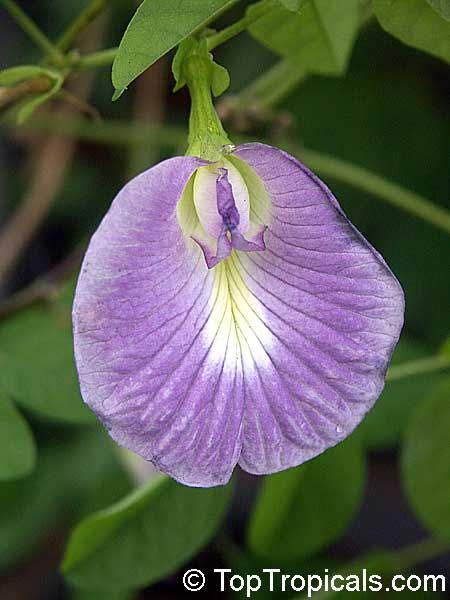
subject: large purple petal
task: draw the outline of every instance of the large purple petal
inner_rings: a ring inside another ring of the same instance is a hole
[[[239,336],[244,366],[245,404],[243,447],[240,464],[248,472],[260,474],[273,472],[302,463],[345,438],[358,424],[382,391],[386,369],[403,324],[404,296],[400,285],[382,258],[347,219],[329,189],[302,164],[281,150],[260,144],[248,144],[238,148],[235,155],[249,165],[263,181],[272,203],[272,218],[265,235],[266,251],[253,253],[233,253],[227,266],[238,328],[245,329]],[[251,218],[264,223],[252,205]]]
[[[161,163],[132,180],[119,194],[92,239],[84,261],[77,289],[73,313],[76,359],[83,396],[118,443],[136,452],[179,481],[196,486],[209,486],[227,482],[240,455],[242,434],[243,399],[242,367],[236,359],[238,344],[228,298],[224,295],[223,272],[207,269],[200,247],[182,233],[176,215],[177,202],[193,171],[204,162],[191,157],[178,157]]]
[[[195,169],[203,163],[196,158],[177,158],[161,163],[130,182],[119,194],[91,242],[79,280],[74,309],[75,350],[83,397],[104,422],[112,437],[185,484],[204,486],[226,483],[237,461],[251,473],[268,473],[299,464],[345,438],[360,421],[382,390],[387,364],[403,323],[403,292],[381,257],[348,221],[330,191],[298,161],[278,150],[258,143],[239,147],[231,162],[249,171],[243,160],[262,178],[269,196],[271,208],[260,199],[251,198],[251,240],[267,250],[251,252],[235,251],[209,271],[199,244],[192,240],[195,217],[190,224],[190,234],[181,230],[176,214],[178,200]],[[253,195],[259,186],[246,173],[248,185]]]

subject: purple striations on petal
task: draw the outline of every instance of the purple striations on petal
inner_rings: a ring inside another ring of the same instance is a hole
[[[181,228],[176,214],[178,201],[193,172],[205,163],[193,157],[177,157],[155,166],[126,185],[118,195],[90,243],[80,275],[73,311],[76,359],[83,398],[99,416],[115,440],[154,463],[160,469],[185,484],[204,487],[227,483],[237,462],[250,473],[270,473],[301,464],[347,437],[376,401],[383,387],[385,373],[403,324],[404,300],[400,285],[384,261],[345,216],[331,192],[314,174],[292,157],[278,149],[260,144],[245,144],[228,158],[233,167],[218,181],[206,174],[196,179],[198,190],[192,206],[205,230],[194,242]],[[255,172],[270,198],[270,220],[255,194]],[[215,207],[207,205],[211,192],[218,195]],[[226,213],[227,223],[216,221]],[[229,212],[235,205],[239,218]],[[250,190],[250,210],[245,207]]]

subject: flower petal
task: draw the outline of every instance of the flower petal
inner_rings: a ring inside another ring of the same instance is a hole
[[[386,369],[403,324],[404,300],[400,285],[382,258],[347,219],[333,195],[320,180],[298,161],[280,150],[261,144],[247,144],[239,147],[233,156],[248,164],[263,181],[272,203],[271,221],[265,234],[266,251],[253,253],[233,253],[228,263],[230,289],[234,298],[234,309],[244,365],[245,407],[243,444],[240,465],[249,472],[260,474],[273,472],[300,464],[345,438],[359,423],[382,391]],[[251,196],[251,219],[258,222],[268,222],[258,212]],[[249,168],[241,163],[241,173]]]
[[[221,234],[217,239],[207,235],[200,225],[191,237],[199,246],[202,250],[207,267],[210,269],[216,266],[221,261],[230,256],[232,248],[232,244],[227,235],[226,231]]]
[[[226,159],[224,159],[224,165],[227,171],[227,177],[232,189],[235,204],[240,217],[238,228],[238,231],[243,234],[249,229],[249,212],[250,206],[248,189],[242,176],[232,163]]]
[[[177,202],[194,170],[204,163],[192,157],[178,157],[161,163],[132,180],[119,194],[92,239],[84,261],[77,288],[73,314],[76,358],[83,397],[99,417],[117,442],[142,456],[179,481],[194,486],[208,486],[226,483],[239,457],[241,448],[243,407],[241,362],[235,359],[239,353],[224,275],[208,270],[199,247],[181,231],[176,215]]]
[[[252,229],[253,229],[254,233],[249,235],[248,231],[245,237],[237,231],[233,231],[231,235],[232,239],[232,244],[235,249],[246,252],[254,251],[258,251],[265,250],[264,233],[267,227],[259,225],[255,225]],[[246,237],[250,237],[250,240],[246,239]]]
[[[222,233],[223,227],[223,220],[218,210],[216,184],[219,173],[207,166],[197,170],[194,178],[193,191],[193,200],[200,223],[207,234],[216,239]]]
[[[380,394],[389,359],[402,327],[404,293],[380,256],[346,218],[330,191],[298,161],[281,151],[261,144],[248,144],[227,157],[243,177],[243,186],[251,192],[250,228],[243,240],[267,249],[250,253],[233,250],[230,256],[208,271],[201,249],[225,255],[230,248],[213,248],[194,211],[192,172],[205,163],[192,157],[170,159],[135,178],[120,193],[91,241],[83,266],[74,304],[75,351],[83,398],[97,413],[116,441],[143,456],[174,478],[189,485],[208,486],[226,483],[237,461],[251,473],[269,473],[300,464],[348,436]],[[190,236],[204,232],[197,244]]]

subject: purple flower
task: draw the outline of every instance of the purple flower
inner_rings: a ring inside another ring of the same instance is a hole
[[[90,243],[80,275],[73,311],[76,359],[83,396],[116,441],[152,462],[161,470],[184,484],[204,487],[227,483],[237,462],[248,473],[268,474],[301,464],[344,439],[357,426],[381,393],[388,363],[403,324],[404,300],[400,285],[380,255],[350,223],[327,187],[298,161],[279,149],[260,144],[245,144],[214,165],[194,157],[176,157],[156,165],[127,184],[118,195]]]

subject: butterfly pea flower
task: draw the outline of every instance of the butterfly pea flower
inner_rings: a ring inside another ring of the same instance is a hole
[[[138,454],[175,479],[187,485],[205,487],[227,483],[236,465],[253,474],[268,474],[299,465],[340,442],[354,430],[381,393],[388,364],[402,327],[404,307],[403,290],[382,257],[348,220],[330,190],[300,162],[280,149],[257,143],[243,144],[213,163],[191,156],[170,158],[137,176],[120,191],[91,241],[80,274],[74,306],[75,353],[83,398],[104,424],[115,441]]]

